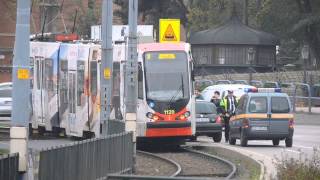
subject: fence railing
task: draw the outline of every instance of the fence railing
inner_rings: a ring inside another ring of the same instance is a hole
[[[294,112],[298,112],[315,113],[320,113],[320,97],[315,97],[297,96],[290,96],[291,102],[293,109]]]
[[[108,120],[108,132],[106,133],[111,134],[116,134],[120,133],[125,132],[125,121],[121,120]]]
[[[132,133],[120,133],[101,138],[86,140],[63,146],[45,150],[40,152],[40,157],[38,177],[39,180],[97,180],[107,179],[107,175],[110,173],[116,173],[131,172],[133,165],[133,152]]]
[[[18,168],[19,164],[19,157],[18,153],[14,153],[16,154],[9,154],[0,156],[0,180],[18,180],[19,176]]]

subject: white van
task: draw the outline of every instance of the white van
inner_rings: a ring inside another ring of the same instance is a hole
[[[202,91],[201,94],[205,101],[210,101],[212,97],[213,96],[215,91],[219,91],[220,93],[220,98],[222,98],[226,95],[228,90],[233,90],[233,94],[238,98],[240,98],[244,93],[245,95],[245,89],[250,88],[256,88],[253,86],[241,84],[217,84],[219,85],[215,85],[209,86]]]

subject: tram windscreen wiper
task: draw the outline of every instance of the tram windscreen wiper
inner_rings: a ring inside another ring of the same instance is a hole
[[[183,84],[184,86],[183,76],[181,73],[181,78],[182,82],[181,80],[181,85],[177,91],[176,90],[176,94],[175,92],[172,97],[171,97],[169,102],[168,103],[169,107],[172,108],[171,106],[173,101],[182,90],[182,97],[184,97]]]

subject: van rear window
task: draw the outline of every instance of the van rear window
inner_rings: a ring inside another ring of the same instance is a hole
[[[249,112],[254,113],[267,113],[267,98],[265,97],[253,97],[250,99],[249,108]]]
[[[289,103],[287,98],[285,97],[271,97],[271,112],[274,113],[289,113],[290,111]]]

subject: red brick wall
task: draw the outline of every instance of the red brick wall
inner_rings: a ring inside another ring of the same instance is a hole
[[[0,59],[0,83],[3,82],[11,81],[11,72],[12,56],[12,52],[14,45],[15,20],[16,12],[11,10],[16,7],[15,6],[15,2],[12,1],[0,0],[0,13],[1,11],[0,22],[1,26],[0,27],[0,55],[5,57],[4,59]]]

